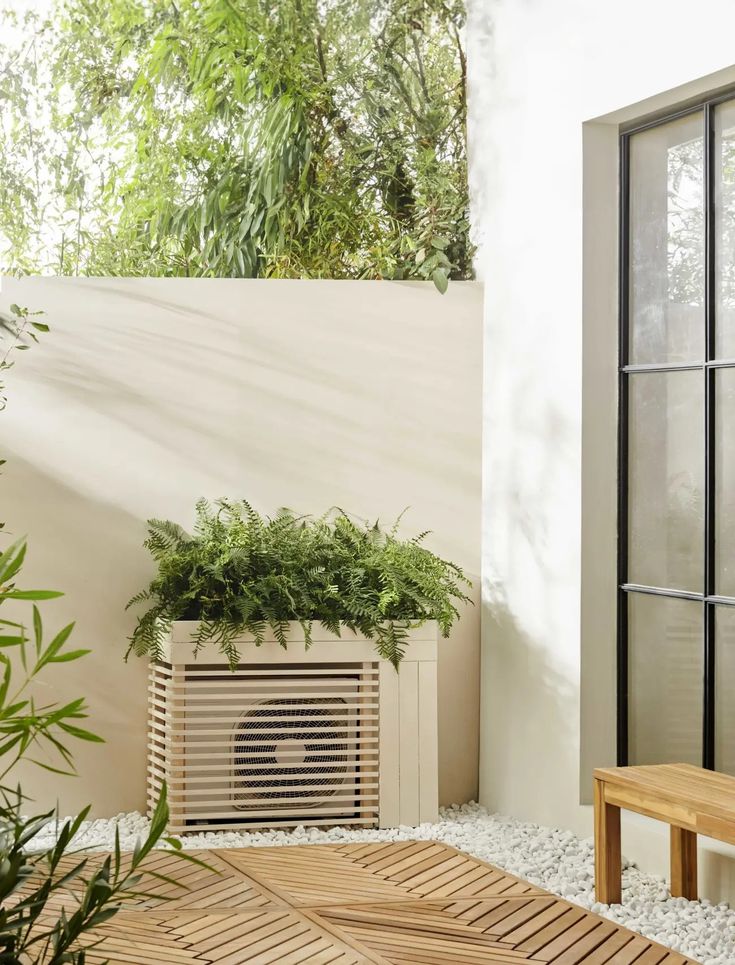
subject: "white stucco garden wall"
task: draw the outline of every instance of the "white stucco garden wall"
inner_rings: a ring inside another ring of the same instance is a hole
[[[626,0],[603,4],[580,0],[470,0],[469,33],[471,177],[479,254],[476,262],[486,287],[485,318],[483,593],[483,683],[481,751],[481,802],[521,818],[591,833],[591,808],[580,806],[581,642],[580,638],[583,298],[583,124],[616,111],[627,120],[735,80],[735,7],[730,0],[704,0],[695,6],[685,0]],[[653,870],[665,871],[666,830],[634,818],[624,824],[624,850]],[[724,859],[704,862],[703,891],[735,898],[734,864]],[[592,682],[587,701],[611,707],[609,681],[603,676]],[[615,115],[587,131],[615,137]],[[615,325],[614,293],[607,287],[601,307]],[[585,303],[588,317],[601,306],[589,289]],[[597,174],[609,184],[587,156],[588,186]],[[588,261],[595,242],[588,209]],[[605,282],[606,265],[598,263],[591,273]],[[594,191],[591,203],[615,204]],[[609,746],[608,734],[595,735]]]
[[[145,806],[147,663],[122,660],[135,619],[124,605],[151,577],[154,567],[142,545],[147,517],[169,517],[189,526],[197,497],[245,497],[266,514],[286,505],[298,512],[319,514],[334,506],[389,524],[408,506],[401,530],[408,536],[430,528],[427,545],[476,574],[480,573],[482,290],[477,283],[456,284],[442,297],[430,283],[189,279],[2,279],[0,310],[14,302],[44,312],[52,330],[7,373],[9,406],[2,414],[2,515],[13,534],[30,538],[23,585],[64,590],[66,596],[42,606],[48,630],[76,619],[75,643],[93,653],[44,677],[43,702],[88,697],[91,725],[108,743],[77,747],[78,778],[60,778],[35,767],[23,773],[24,791],[43,809],[59,799],[62,813],[72,813],[88,802],[99,817]],[[471,607],[439,653],[439,767],[441,803],[463,802],[476,796],[479,701],[479,606]]]

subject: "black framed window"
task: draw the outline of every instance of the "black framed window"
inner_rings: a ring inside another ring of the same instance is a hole
[[[735,486],[735,91],[621,134],[620,246],[618,666],[618,755],[620,765],[688,761],[735,774]]]

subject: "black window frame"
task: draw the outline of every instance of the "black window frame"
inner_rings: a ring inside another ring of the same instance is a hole
[[[626,766],[629,762],[629,709],[628,602],[633,594],[646,594],[700,602],[702,606],[704,658],[702,742],[702,767],[715,768],[715,647],[715,615],[717,606],[735,606],[735,597],[715,595],[715,428],[715,376],[719,368],[735,368],[735,359],[715,359],[716,226],[715,217],[715,108],[720,104],[735,100],[735,88],[729,88],[714,95],[694,101],[681,108],[638,123],[621,127],[619,149],[619,249],[618,444],[617,644],[617,765]],[[630,140],[636,134],[697,113],[702,113],[704,183],[705,358],[700,362],[688,363],[630,364]],[[704,382],[704,577],[702,593],[632,584],[628,582],[629,472],[629,376],[634,373],[681,371],[701,371]]]

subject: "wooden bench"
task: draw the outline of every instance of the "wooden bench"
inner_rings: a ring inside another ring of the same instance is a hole
[[[594,770],[595,840],[595,884],[597,900],[606,904],[621,903],[621,862],[620,809],[622,808],[670,823],[671,896],[697,900],[697,835],[702,834],[735,845],[735,778],[687,764],[666,764],[661,765],[603,768]]]

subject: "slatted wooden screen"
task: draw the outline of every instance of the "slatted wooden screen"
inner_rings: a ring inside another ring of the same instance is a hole
[[[272,639],[257,647],[252,640],[242,640],[240,665],[232,672],[209,642],[193,660],[191,640],[197,624],[175,623],[162,661],[151,666],[148,803],[153,809],[165,780],[168,788],[172,832],[319,825],[391,826],[435,821],[438,810],[436,628],[433,624],[411,631],[400,673],[376,655],[373,642],[359,636],[337,637],[323,630],[307,651],[294,643],[294,659],[285,659],[284,650]]]
[[[174,668],[166,663],[154,664],[151,674],[151,750],[149,780],[150,806],[158,798],[162,780],[167,781],[173,831],[331,824],[376,826],[379,818],[379,670],[376,662],[348,664],[246,665],[232,672],[220,666],[190,664]]]

